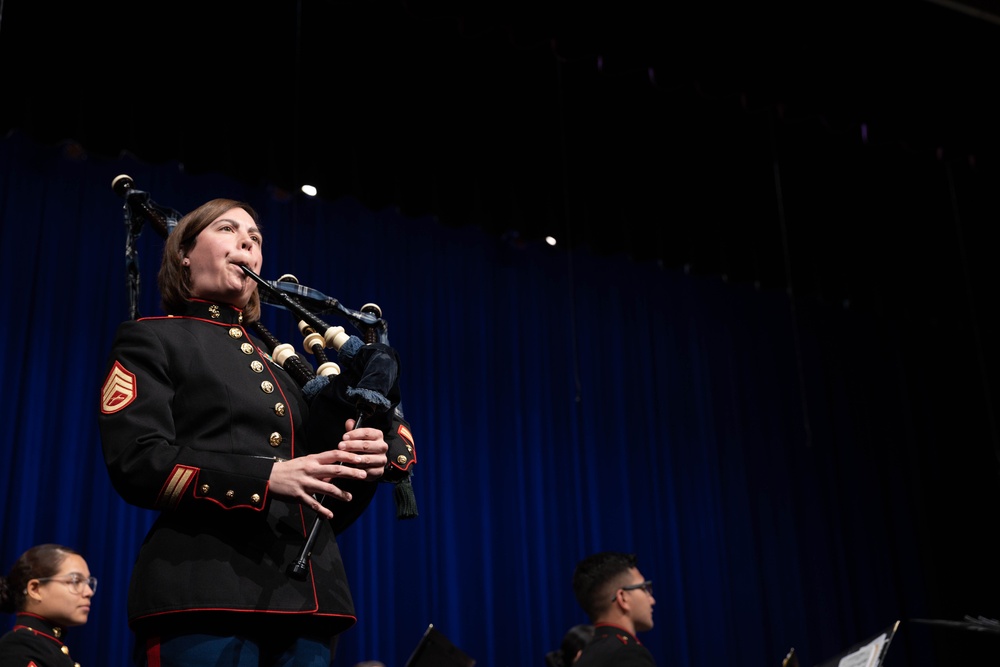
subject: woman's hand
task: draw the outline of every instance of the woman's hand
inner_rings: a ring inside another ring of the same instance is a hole
[[[354,429],[356,421],[350,418],[346,423],[347,430],[337,448],[331,450],[274,463],[269,480],[269,491],[277,496],[296,501],[318,512],[327,518],[333,518],[333,513],[317,501],[316,496],[327,496],[345,501],[351,501],[351,494],[331,483],[332,479],[355,479],[375,482],[381,477],[387,464],[386,452],[388,448],[381,430],[365,427]]]
[[[343,463],[365,472],[364,480],[377,481],[383,474],[388,463],[386,455],[389,445],[385,442],[383,432],[379,429],[363,427],[355,429],[356,420],[349,418],[346,422],[346,431],[342,440],[338,445],[339,451],[351,454],[352,459]]]

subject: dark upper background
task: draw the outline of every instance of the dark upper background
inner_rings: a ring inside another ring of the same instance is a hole
[[[550,231],[566,244],[756,285],[787,288],[840,303],[880,304],[911,291],[919,304],[933,289],[954,290],[984,280],[989,216],[970,200],[987,200],[1000,163],[998,67],[1000,59],[1000,3],[907,1],[653,3],[649,0],[584,3],[543,0],[461,3],[444,0],[360,0],[56,3],[39,0],[3,0],[0,6],[0,134],[16,129],[46,142],[76,141],[88,152],[116,157],[125,150],[145,162],[179,161],[188,173],[223,172],[244,181],[292,190],[302,180],[316,183],[323,197],[355,196],[374,209],[392,205],[411,216],[436,215],[445,226],[477,225],[507,242],[529,242]],[[944,288],[933,275],[952,275]]]

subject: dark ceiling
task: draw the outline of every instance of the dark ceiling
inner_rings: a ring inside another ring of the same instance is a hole
[[[76,141],[90,152],[114,157],[126,151],[147,162],[179,161],[189,173],[222,172],[247,182],[291,189],[302,181],[314,182],[324,197],[354,196],[375,209],[392,206],[411,216],[435,215],[448,226],[475,225],[517,244],[554,232],[564,243],[756,284],[785,286],[794,267],[800,289],[845,299],[883,274],[914,269],[895,265],[900,228],[919,220],[927,192],[945,188],[944,164],[992,178],[1000,162],[999,25],[990,4],[902,1],[671,3],[646,0],[597,3],[534,1],[482,2],[342,0],[65,3],[42,0],[2,0],[0,22],[0,131],[21,130],[44,142]],[[934,231],[909,234],[907,254],[927,253],[938,242]],[[944,204],[940,216],[950,224],[954,214]],[[930,246],[912,246],[918,235]]]

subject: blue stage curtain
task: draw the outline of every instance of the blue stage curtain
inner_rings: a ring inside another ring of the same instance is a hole
[[[352,199],[329,201],[236,182],[222,175],[189,175],[179,166],[89,155],[73,142],[43,147],[16,133],[0,142],[0,281],[3,453],[0,567],[6,572],[21,552],[35,543],[55,541],[80,549],[100,583],[88,625],[71,631],[67,643],[83,667],[127,665],[132,647],[124,608],[131,564],[154,513],[126,505],[113,491],[104,468],[95,417],[106,357],[116,325],[127,317],[124,203],[111,189],[112,178],[126,172],[156,203],[185,212],[216,195],[248,200],[263,214],[265,278],[286,273],[355,309],[371,301],[380,306],[401,359],[402,406],[415,434],[418,462],[413,479],[420,517],[397,521],[388,484],[366,515],[341,537],[360,622],[341,637],[336,665],[374,658],[401,667],[430,623],[484,667],[538,667],[571,625],[586,621],[570,591],[576,561],[598,549],[635,552],[643,575],[655,581],[655,629],[639,636],[663,665],[777,666],[791,646],[811,665],[904,619],[899,664],[931,665],[940,642],[908,619],[1000,616],[995,538],[997,478],[993,444],[980,428],[985,410],[973,352],[942,331],[968,329],[959,320],[911,328],[897,319],[722,280],[616,257],[503,241],[473,227],[446,228],[430,217],[409,218],[394,210],[371,211]],[[163,240],[146,227],[139,242],[142,315],[159,313],[156,278]],[[265,324],[297,348],[301,339],[288,312],[265,306]]]

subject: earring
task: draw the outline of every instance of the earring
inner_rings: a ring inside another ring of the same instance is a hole
[[[190,261],[188,258],[184,258],[182,262],[182,263],[184,266],[188,266],[190,265]]]

